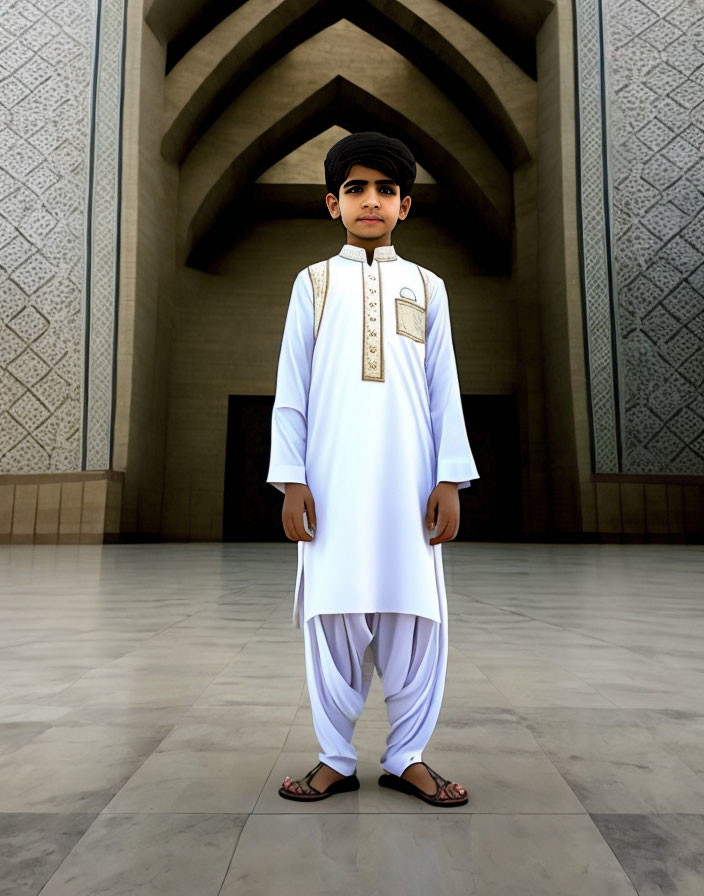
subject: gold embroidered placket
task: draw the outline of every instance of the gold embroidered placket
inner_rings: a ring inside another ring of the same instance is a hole
[[[363,293],[364,310],[363,325],[362,380],[384,382],[383,317],[383,304],[380,267],[376,259],[372,264],[370,271],[365,268],[369,267],[362,261]]]
[[[366,263],[367,251],[362,247],[345,244],[339,253],[341,257],[360,262],[363,285],[362,295],[363,299],[362,380],[384,382],[383,302],[380,263],[394,261],[398,258],[393,245],[375,247],[373,261],[371,267]]]
[[[307,267],[313,288],[314,303],[314,341],[317,340],[318,332],[324,309],[327,296],[329,280],[329,260],[325,260]]]

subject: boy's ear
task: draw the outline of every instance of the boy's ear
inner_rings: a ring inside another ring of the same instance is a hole
[[[325,198],[326,204],[330,213],[331,217],[334,219],[339,217],[341,213],[340,210],[338,198],[332,193],[328,193]]]
[[[403,220],[408,216],[410,209],[412,200],[410,195],[407,195],[402,201],[400,205],[399,214],[399,220]]]

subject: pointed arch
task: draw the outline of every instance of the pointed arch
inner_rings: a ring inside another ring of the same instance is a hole
[[[385,132],[399,137],[407,143],[420,163],[436,179],[455,210],[461,209],[465,230],[464,238],[471,250],[486,260],[487,268],[504,274],[510,270],[511,248],[510,230],[472,177],[449,152],[417,124],[401,114],[376,97],[341,76],[336,76],[253,140],[231,163],[209,190],[188,224],[186,242],[186,264],[196,267],[207,265],[213,247],[222,244],[217,235],[226,231],[237,199],[265,170],[308,140],[335,124],[352,131],[383,125]]]
[[[237,95],[260,74],[298,45],[341,19],[346,19],[403,55],[432,81],[478,129],[507,170],[513,170],[531,157],[526,135],[520,132],[507,105],[514,101],[509,92],[503,102],[483,73],[455,47],[450,38],[425,21],[400,0],[346,0],[333,4],[323,0],[285,0],[272,9],[269,0],[252,0],[233,14],[233,30],[241,37],[223,56],[188,99],[171,109],[162,144],[162,153],[168,160],[180,162],[197,140],[199,135],[210,126]],[[525,88],[533,90],[534,85],[526,78]],[[254,18],[255,5],[261,14]],[[170,77],[179,80],[177,70]]]
[[[182,240],[188,223],[212,186],[246,146],[307,98],[339,76],[372,94],[405,117],[419,125],[447,149],[472,176],[502,217],[508,221],[512,212],[512,173],[507,171],[475,127],[435,85],[401,55],[346,20],[342,20],[294,49],[279,63],[271,67],[236,97],[198,141],[179,168],[179,233]],[[352,44],[357,49],[352,59],[330,53],[331,46]],[[362,60],[375,60],[386,73],[381,82],[372,65],[358,63]],[[406,81],[400,91],[394,86],[401,80]]]
[[[479,0],[443,0],[446,5],[489,38],[509,58],[532,78],[536,79],[535,38],[542,24],[554,5],[554,0],[521,0],[520,4],[511,0],[494,0],[490,4]],[[206,33],[244,4],[245,0],[179,0],[178,4],[170,0],[153,0],[145,17],[148,24],[157,37],[167,45],[167,74]]]

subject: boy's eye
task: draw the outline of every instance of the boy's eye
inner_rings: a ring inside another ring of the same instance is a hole
[[[395,191],[392,187],[387,185],[384,185],[379,188],[382,191],[386,191],[390,194],[393,195]],[[344,192],[349,193],[357,190],[362,188],[358,185],[349,188]]]

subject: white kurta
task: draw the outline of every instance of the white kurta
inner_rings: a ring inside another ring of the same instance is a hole
[[[308,268],[298,273],[293,287],[282,339],[272,420],[271,455],[267,481],[285,493],[285,482],[307,483],[315,501],[317,528],[312,542],[299,541],[293,619],[299,625],[297,608],[304,588],[305,621],[320,613],[392,612],[419,615],[440,622],[445,596],[440,545],[428,544],[435,532],[425,528],[427,500],[438,481],[454,481],[462,488],[478,477],[464,424],[446,291],[442,278],[398,256],[392,246],[378,247],[369,266],[365,249],[346,244],[338,255],[328,259],[327,294],[315,336],[313,285]]]

